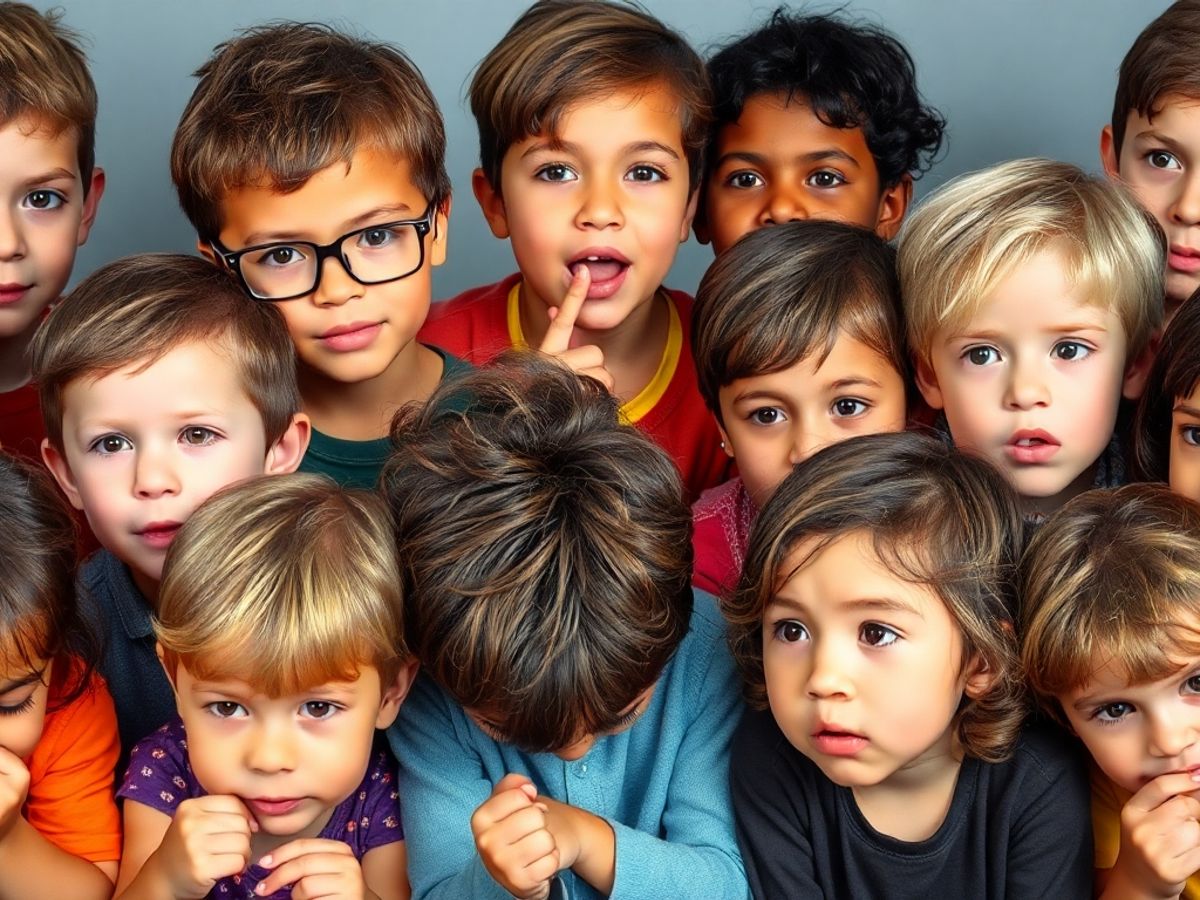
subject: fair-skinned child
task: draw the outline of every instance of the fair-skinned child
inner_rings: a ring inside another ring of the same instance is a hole
[[[896,235],[911,200],[913,180],[929,167],[941,144],[945,122],[937,111],[920,101],[912,58],[901,43],[883,29],[826,15],[795,16],[779,8],[764,25],[721,48],[707,63],[713,87],[715,127],[706,158],[707,170],[695,231],[718,255],[749,231],[798,219],[833,219],[863,226],[888,241]]]
[[[1024,709],[1013,617],[1015,571],[1023,530],[1015,496],[1001,474],[980,458],[961,453],[930,436],[904,433],[861,436],[827,447],[785,479],[759,515],[737,591],[725,607],[751,707],[735,738],[730,774],[741,847],[755,898],[860,897],[873,895],[1038,898],[1090,897],[1086,778],[1070,747],[1050,734],[1021,730]]]
[[[1028,682],[1045,712],[1068,727],[1091,753],[1092,809],[1097,895],[1110,900],[1200,897],[1200,700],[1200,505],[1163,485],[1135,484],[1112,491],[1091,491],[1073,500],[1045,522],[1031,542],[1022,561],[1022,658]]]
[[[0,583],[0,871],[0,900],[46,900],[67,896],[84,900],[105,900],[112,895],[121,845],[120,823],[111,791],[118,751],[117,729],[112,700],[94,669],[99,649],[78,613],[73,579],[75,568],[74,524],[47,473],[16,457],[0,451],[0,527],[5,535],[4,578]]]
[[[454,410],[454,385],[395,425],[396,451],[382,481],[394,516],[405,595],[420,597],[408,621],[408,643],[425,670],[388,735],[399,760],[413,891],[416,898],[502,898],[509,897],[746,898],[747,888],[733,833],[727,785],[728,741],[740,710],[733,670],[714,598],[691,589],[690,518],[676,470],[665,453],[619,415],[619,402],[599,383],[537,353],[512,353],[458,382],[466,410]]]
[[[321,475],[257,479],[228,489],[205,504],[185,525],[167,557],[155,630],[161,662],[174,690],[179,716],[136,744],[122,788],[126,836],[117,893],[122,898],[197,898],[212,896],[406,899],[409,895],[394,764],[376,730],[391,725],[417,668],[404,646],[404,613],[388,513],[377,496],[347,491]]]
[[[694,585],[721,596],[733,588],[741,569],[754,516],[793,467],[824,446],[860,434],[903,430],[906,424],[908,367],[893,249],[866,229],[834,222],[813,220],[792,222],[748,236],[720,255],[703,277],[696,298],[692,329],[700,390],[721,431],[724,451],[737,463],[739,477],[706,492],[693,506]]]
[[[1050,513],[1072,496],[1094,486],[1117,486],[1125,477],[1122,447],[1114,435],[1120,401],[1139,397],[1152,359],[1152,338],[1162,322],[1163,243],[1153,224],[1125,188],[1066,163],[1024,158],[955,178],[932,195],[907,219],[899,238],[898,265],[905,316],[918,387],[927,403],[943,413],[950,437],[958,447],[980,453],[1009,477],[1031,519]]]
[[[1103,126],[1100,138],[1100,155],[1106,174],[1127,184],[1164,231],[1169,248],[1165,263],[1165,307],[1167,320],[1200,285],[1200,185],[1195,168],[1200,149],[1200,76],[1194,63],[1200,48],[1200,4],[1194,0],[1181,0],[1174,3],[1144,29],[1121,62],[1110,125]]]
[[[625,415],[667,450],[681,470],[689,497],[726,479],[727,465],[715,428],[696,391],[688,333],[692,298],[662,286],[681,242],[687,240],[695,211],[708,123],[709,90],[702,62],[681,36],[638,8],[616,3],[542,0],[528,9],[478,67],[470,87],[471,108],[480,131],[481,165],[473,174],[473,190],[494,236],[510,241],[519,272],[498,283],[470,290],[433,308],[422,335],[481,365],[508,347],[532,347],[556,354],[577,370],[601,380],[625,404]]]
[[[277,307],[296,347],[302,406],[313,422],[313,437],[300,469],[326,474],[349,486],[372,488],[389,451],[386,438],[391,418],[404,403],[426,399],[440,380],[464,368],[462,361],[414,339],[430,308],[433,268],[445,261],[450,197],[442,116],[424,79],[401,51],[313,24],[284,23],[253,28],[220,46],[198,73],[199,81],[176,130],[171,157],[172,176],[183,208],[197,233],[199,252],[233,273],[248,295]]]
[[[77,248],[87,240],[106,184],[103,170],[94,165],[94,139],[97,98],[77,36],[61,24],[59,15],[44,14],[24,4],[0,2],[0,173],[0,447],[38,461],[44,431],[35,387],[32,383],[29,350],[33,334],[49,306],[58,300],[69,279]]]
[[[119,260],[96,271],[55,307],[35,338],[32,355],[45,421],[44,460],[73,506],[83,511],[103,550],[89,558],[80,572],[80,589],[107,638],[102,669],[116,703],[123,750],[164,722],[173,710],[173,699],[155,656],[151,626],[165,554],[182,524],[201,503],[220,488],[253,476],[294,471],[308,441],[309,422],[299,411],[294,352],[277,311],[247,299],[228,275],[196,257],[147,253]]]

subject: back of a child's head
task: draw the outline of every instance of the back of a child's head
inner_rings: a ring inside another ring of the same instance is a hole
[[[631,4],[609,0],[540,0],[529,7],[479,65],[469,88],[470,106],[479,128],[481,168],[495,190],[501,189],[501,165],[509,147],[531,135],[554,135],[560,118],[575,104],[600,100],[620,90],[665,85],[677,101],[691,185],[699,184],[710,113],[710,94],[703,62],[683,37],[650,14]]]
[[[78,36],[61,23],[61,15],[56,12],[43,13],[23,3],[0,2],[0,127],[22,120],[57,133],[68,128],[74,129],[78,138],[78,160],[84,193],[90,188],[94,159],[97,95]]]
[[[48,439],[61,450],[65,390],[79,379],[97,379],[134,364],[149,366],[179,346],[202,341],[219,350],[237,370],[243,389],[262,416],[268,447],[284,433],[300,406],[293,347],[279,312],[272,305],[247,298],[228,274],[197,257],[173,254],[140,254],[109,263],[85,278],[64,301],[56,305],[36,335],[30,353]]]
[[[693,312],[692,340],[700,391],[709,409],[720,419],[719,390],[739,379],[781,371],[814,354],[821,360],[828,356],[840,336],[848,336],[868,346],[905,378],[908,368],[894,251],[874,233],[851,225],[809,219],[752,232],[716,258],[701,280]]]
[[[222,228],[221,203],[228,190],[265,185],[283,194],[299,189],[316,173],[338,162],[348,166],[359,149],[375,149],[408,164],[410,177],[431,205],[442,205],[451,193],[445,165],[445,136],[442,116],[428,85],[406,54],[393,46],[354,37],[321,24],[283,23],[252,28],[219,45],[210,59],[196,73],[200,80],[177,127],[171,153],[171,174],[183,209],[202,240],[213,241]]]
[[[75,579],[76,546],[74,521],[46,471],[0,450],[0,532],[5,536],[0,579],[0,668],[38,669],[55,659],[76,665],[74,683],[68,683],[62,701],[69,701],[84,688],[87,674],[99,659],[96,639],[79,614],[76,600]]]
[[[1200,653],[1200,505],[1158,484],[1132,484],[1112,491],[1093,490],[1077,496],[1048,518],[1037,530],[1021,562],[1021,606],[1022,663],[1032,692],[1050,714],[1062,717],[1058,698],[1087,683],[1100,668],[1111,665],[1132,684],[1158,680],[1178,669],[1177,656]]]
[[[822,122],[834,128],[861,128],[878,169],[881,188],[893,185],[907,175],[917,176],[929,168],[941,145],[945,123],[938,111],[923,103],[917,89],[913,59],[903,45],[885,29],[828,15],[797,16],[782,8],[776,10],[766,24],[721,48],[707,63],[714,96],[714,130],[738,121],[748,99],[761,94],[784,95],[788,102],[805,103]]]
[[[931,436],[903,432],[861,436],[828,446],[795,469],[765,505],[754,525],[738,589],[725,606],[733,652],[744,677],[747,701],[760,709],[767,705],[763,661],[763,614],[781,583],[805,563],[794,556],[803,541],[808,549],[807,559],[836,540],[854,534],[867,534],[878,560],[896,577],[930,588],[944,604],[962,635],[964,663],[976,654],[994,678],[989,691],[977,699],[965,699],[956,716],[957,733],[968,755],[990,760],[1004,757],[1011,747],[1023,717],[1023,697],[1012,621],[1016,616],[1014,581],[1024,531],[1015,494],[1001,473],[980,458],[954,450]]]
[[[439,389],[424,407],[413,409],[393,427],[394,454],[380,479],[393,511],[405,594],[419,599],[408,618],[408,642],[424,668],[456,701],[502,725],[504,738],[531,751],[569,747],[582,733],[599,734],[616,726],[635,699],[654,683],[688,630],[692,608],[690,518],[677,471],[665,453],[620,416],[619,403],[598,382],[578,376],[552,359],[529,353],[512,353]]]
[[[1139,404],[1134,426],[1131,467],[1136,480],[1167,482],[1169,478],[1175,436],[1172,429],[1173,413],[1177,404],[1190,398],[1200,384],[1200,291],[1179,307],[1164,331]]]
[[[906,220],[898,241],[898,267],[910,346],[918,362],[927,362],[935,333],[966,324],[1003,279],[1044,251],[1060,254],[1067,276],[1085,302],[1114,311],[1124,327],[1127,359],[1137,358],[1163,320],[1163,276],[1166,244],[1157,225],[1123,186],[1067,163],[1032,158],[1009,161],[953,179],[929,197]]]
[[[180,664],[195,678],[235,678],[272,697],[290,694],[333,681],[354,680],[363,666],[375,666],[384,685],[393,680],[407,659],[404,640],[404,611],[389,516],[376,495],[341,488],[320,475],[295,474],[258,478],[227,489],[209,499],[187,521],[171,545],[164,568],[155,626],[165,667],[172,675]]]

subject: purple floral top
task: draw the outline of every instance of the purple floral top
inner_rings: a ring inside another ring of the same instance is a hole
[[[384,743],[380,741],[358,790],[336,807],[318,837],[343,841],[351,847],[356,858],[360,860],[373,848],[403,840],[396,783],[396,762]],[[180,718],[176,718],[134,745],[126,775],[118,796],[136,801],[171,816],[182,801],[207,794],[195,779],[188,760],[186,733]],[[207,896],[224,900],[261,899],[253,892],[256,886],[270,871],[252,864],[241,874],[220,880]],[[286,888],[271,895],[274,900],[284,900],[291,896],[291,888]]]

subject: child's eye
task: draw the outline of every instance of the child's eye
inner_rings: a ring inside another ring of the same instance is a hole
[[[892,645],[899,637],[898,633],[886,626],[878,623],[865,623],[860,630],[860,639],[866,644],[873,647],[882,647]]]
[[[1180,434],[1184,442],[1193,446],[1200,446],[1200,426],[1190,425],[1186,425],[1180,428]]]
[[[107,434],[98,438],[90,445],[89,450],[101,455],[109,455],[132,449],[132,444],[127,438],[118,434]]]
[[[561,164],[548,164],[538,169],[534,176],[541,180],[556,183],[566,182],[576,180],[576,174],[568,167]]]
[[[31,694],[22,701],[13,705],[0,705],[0,716],[15,716],[26,712],[34,706],[34,693],[29,693]]]
[[[654,166],[642,164],[634,166],[626,175],[627,180],[639,182],[652,182],[665,181],[667,178],[666,173],[659,168]]]
[[[862,415],[866,413],[870,407],[867,403],[859,399],[853,398],[839,398],[833,403],[832,410],[835,417],[849,418]]]
[[[263,250],[254,261],[256,265],[271,267],[284,267],[303,261],[306,257],[299,247],[280,245]]]
[[[751,411],[748,417],[750,421],[758,425],[767,426],[773,425],[785,420],[786,418],[782,410],[777,407],[760,407]]]
[[[193,426],[184,429],[179,436],[182,442],[190,446],[206,446],[216,441],[218,435],[213,430],[202,426]]]
[[[43,210],[50,210],[62,207],[66,202],[65,196],[56,191],[45,189],[33,190],[25,197],[22,205],[30,209]]]
[[[399,235],[396,229],[380,228],[371,228],[360,233],[358,243],[360,247],[369,248],[379,248],[386,247],[398,239]]]
[[[215,717],[224,719],[233,718],[240,718],[248,716],[248,712],[241,704],[231,701],[218,701],[207,704],[205,708]]]
[[[776,640],[787,643],[795,643],[808,640],[809,635],[804,625],[794,620],[782,620],[774,626],[773,633]]]
[[[760,175],[751,171],[738,171],[727,177],[725,184],[730,187],[737,189],[750,189],[764,186],[765,182]]]
[[[331,718],[340,709],[330,701],[311,700],[305,702],[302,707],[302,712],[305,717],[319,720]]]
[[[1093,715],[1093,718],[1102,723],[1107,724],[1115,724],[1133,712],[1134,708],[1132,704],[1122,701],[1115,702],[1106,704],[1098,708]]]
[[[820,170],[808,176],[807,183],[811,186],[823,189],[833,188],[845,183],[846,179],[840,173],[829,170]]]
[[[1061,341],[1054,345],[1052,352],[1055,358],[1066,361],[1076,361],[1081,360],[1091,355],[1092,349],[1077,341]]]
[[[962,358],[966,360],[973,366],[985,366],[993,364],[1000,361],[1000,357],[998,352],[995,348],[984,345],[971,347],[964,351]]]
[[[1174,155],[1169,152],[1162,150],[1152,150],[1146,154],[1145,158],[1152,167],[1160,169],[1182,169],[1181,165]]]
[[[1187,692],[1194,694],[1200,694],[1200,674],[1196,674],[1189,677],[1184,683],[1184,687]]]

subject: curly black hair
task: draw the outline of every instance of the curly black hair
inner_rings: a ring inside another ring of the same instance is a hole
[[[931,166],[942,142],[946,121],[936,109],[923,103],[916,87],[914,62],[905,47],[886,30],[866,24],[855,24],[827,15],[794,16],[781,6],[764,26],[743,36],[719,50],[707,63],[715,98],[711,149],[721,128],[738,120],[748,99],[762,93],[786,93],[789,100],[799,95],[825,124],[837,128],[861,127],[879,172],[881,187],[893,186],[907,174],[917,177]]]

